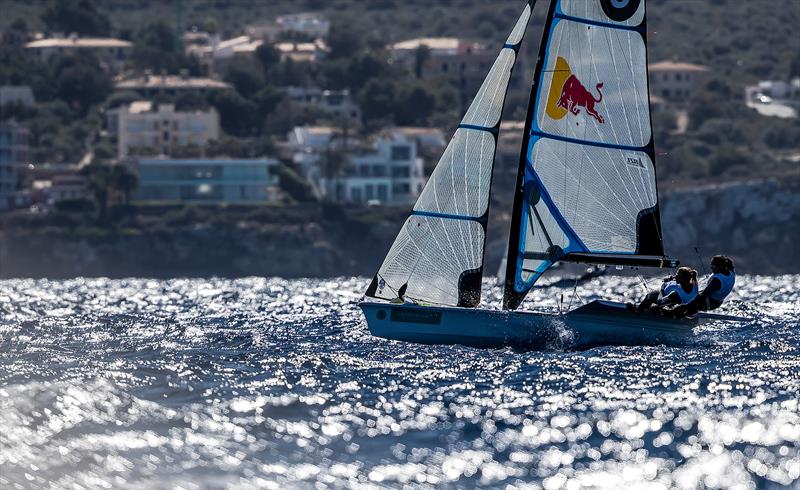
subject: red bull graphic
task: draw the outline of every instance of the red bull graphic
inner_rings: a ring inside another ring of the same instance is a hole
[[[596,105],[601,103],[603,99],[602,89],[603,83],[597,83],[595,87],[598,93],[597,98],[588,90],[571,70],[566,60],[558,56],[552,80],[546,108],[547,115],[556,120],[564,118],[568,112],[576,116],[580,114],[582,108],[600,124],[605,122],[604,118],[596,109]]]

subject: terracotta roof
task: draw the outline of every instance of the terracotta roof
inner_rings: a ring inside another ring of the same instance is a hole
[[[666,61],[657,62],[649,65],[649,69],[651,72],[666,71],[680,71],[703,72],[708,71],[710,68],[700,65],[696,65],[690,63],[666,60]]]
[[[184,89],[200,88],[217,89],[221,89],[230,88],[229,84],[214,79],[201,77],[184,77],[176,75],[151,75],[121,80],[117,81],[116,86],[117,89],[175,88]]]
[[[39,48],[132,48],[133,44],[131,42],[112,38],[49,38],[32,41],[26,44],[25,47],[34,49]]]

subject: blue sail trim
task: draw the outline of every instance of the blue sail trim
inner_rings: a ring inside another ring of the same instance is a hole
[[[634,146],[622,145],[584,140],[551,134],[538,130],[532,130],[531,135],[539,138],[543,138],[561,141],[580,145],[597,147],[611,149],[616,149],[626,151],[640,152],[647,153],[648,149],[648,146],[638,147]]]
[[[565,20],[575,22],[601,27],[615,29],[640,32],[640,33],[645,32],[645,29],[640,26],[630,26],[622,24],[612,24],[568,15],[558,12],[554,17]]]
[[[564,254],[575,252],[591,252],[561,213],[529,160],[526,165],[525,183],[535,182],[539,190],[541,199],[556,222],[567,238],[568,244],[563,250]],[[554,264],[554,260],[546,260],[533,272],[531,277],[526,282],[522,277],[524,261],[525,242],[527,233],[529,211],[526,207],[523,211],[523,218],[521,222],[521,227],[519,245],[519,252],[517,256],[517,273],[514,287],[519,294],[530,289],[535,282]],[[539,139],[535,138],[530,144],[531,149]]]
[[[456,215],[441,213],[414,210],[409,214],[418,216],[427,217],[446,219],[465,221],[470,221],[481,222],[482,218],[462,215]]]
[[[571,226],[563,216],[538,175],[534,169],[530,161],[528,161],[526,174],[530,176],[529,181],[534,181],[539,188],[541,194],[541,198],[546,205],[552,216],[570,241],[579,247],[577,251],[590,252],[589,248],[585,245]]]

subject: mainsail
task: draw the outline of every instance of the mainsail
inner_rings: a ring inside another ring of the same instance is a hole
[[[649,99],[646,40],[645,0],[551,0],[533,84],[518,174],[509,245],[503,307],[514,309],[518,307],[533,284],[556,260],[659,266],[675,265],[663,256]]]
[[[420,301],[442,305],[476,307],[480,301],[486,231],[491,185],[499,126],[510,78],[532,11],[534,0],[530,0],[455,133],[366,293],[370,297],[389,299],[396,298],[401,288],[406,287],[405,297]]]

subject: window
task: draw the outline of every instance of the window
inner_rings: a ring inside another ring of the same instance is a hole
[[[410,176],[410,169],[407,167],[392,167],[392,175],[390,175],[394,178],[409,178]]]
[[[381,165],[373,165],[372,169],[373,175],[374,176],[379,177],[383,177],[387,175],[386,168],[385,166]]]
[[[391,160],[396,161],[405,161],[411,159],[411,150],[410,146],[391,146]]]
[[[365,187],[365,196],[367,201],[374,199],[374,185],[372,184],[367,184]]]
[[[358,203],[362,202],[362,196],[361,189],[359,188],[352,188],[351,191],[351,200],[354,202]]]
[[[394,184],[392,189],[394,194],[407,194],[410,192],[410,188],[409,184],[405,183],[401,184]]]
[[[378,185],[377,186],[377,196],[378,200],[384,202],[388,201],[388,189],[386,185],[384,184],[380,184]]]

